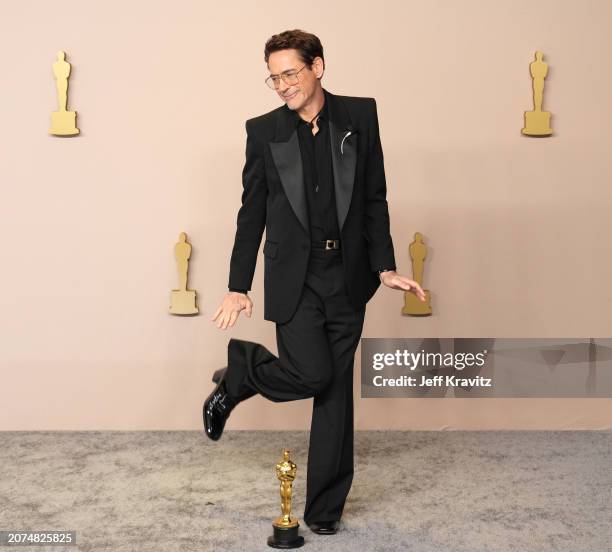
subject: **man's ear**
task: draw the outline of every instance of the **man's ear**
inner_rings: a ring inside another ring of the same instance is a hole
[[[321,66],[321,75],[316,79],[320,80],[323,76],[325,68],[324,67],[324,62],[320,56],[318,56],[314,59],[319,60],[320,60]]]

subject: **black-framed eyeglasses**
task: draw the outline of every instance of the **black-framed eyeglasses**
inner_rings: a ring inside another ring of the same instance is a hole
[[[278,90],[281,78],[287,85],[291,86],[297,84],[299,79],[297,75],[308,65],[306,64],[297,71],[295,69],[291,69],[284,72],[279,75],[271,75],[265,79],[265,82],[270,89]]]

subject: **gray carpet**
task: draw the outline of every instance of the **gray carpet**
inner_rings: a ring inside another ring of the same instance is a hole
[[[298,470],[293,505],[306,541],[303,550],[458,552],[554,552],[603,552],[612,550],[612,431],[505,432],[356,432],[355,476],[338,534],[329,536],[313,534],[303,522],[308,432],[226,431],[219,442],[210,441],[200,431],[127,432],[0,432],[0,530],[76,530],[78,547],[27,547],[20,550],[87,551],[164,551],[271,550],[266,544],[272,521],[281,511],[274,465],[280,459],[283,446],[291,447]]]

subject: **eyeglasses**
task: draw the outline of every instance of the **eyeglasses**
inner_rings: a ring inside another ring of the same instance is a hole
[[[280,77],[287,85],[291,86],[297,84],[299,79],[297,75],[308,65],[305,65],[297,71],[294,69],[289,70],[278,75],[272,75],[267,78],[265,82],[271,89],[278,90],[280,82]]]

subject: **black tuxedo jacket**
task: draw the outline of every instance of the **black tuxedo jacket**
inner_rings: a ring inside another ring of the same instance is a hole
[[[310,250],[310,229],[304,185],[302,162],[297,133],[290,109],[285,104],[265,114],[246,121],[246,160],[242,174],[243,188],[242,203],[237,216],[235,239],[230,262],[229,287],[250,290],[264,227],[267,231],[263,249],[264,261],[264,319],[281,323],[288,321],[293,314],[300,298],[307,268]],[[386,197],[386,183],[376,104],[374,98],[335,95],[323,89],[327,103],[336,205],[346,283],[353,306],[359,308],[368,302],[381,284],[377,270],[396,268]]]

